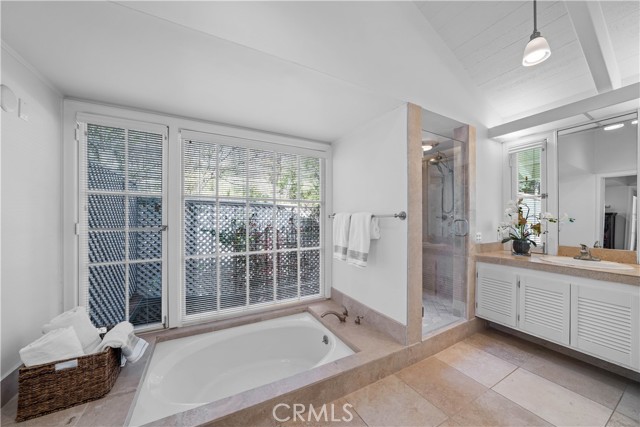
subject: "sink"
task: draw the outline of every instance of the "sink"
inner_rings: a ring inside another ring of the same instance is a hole
[[[619,263],[607,261],[592,261],[575,259],[570,257],[554,256],[541,256],[536,259],[544,262],[552,264],[576,267],[603,269],[614,270],[633,270],[633,267]]]

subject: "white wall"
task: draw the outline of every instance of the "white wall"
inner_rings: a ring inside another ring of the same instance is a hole
[[[498,242],[497,225],[503,221],[503,208],[502,203],[503,169],[502,144],[486,137],[486,128],[477,128],[476,158],[476,180],[475,184],[476,196],[476,206],[471,206],[471,216],[475,210],[476,222],[476,232],[482,233],[482,239],[480,243]],[[470,237],[475,240],[475,235]]]
[[[394,213],[407,209],[407,106],[404,105],[380,117],[333,143],[333,212],[353,212],[364,211],[381,214]],[[365,269],[350,266],[341,261],[333,260],[332,287],[402,324],[407,325],[407,222],[392,218],[380,219],[381,239],[371,243],[368,265]]]
[[[2,53],[2,83],[10,87],[18,97],[28,102],[29,122],[18,119],[17,112],[9,113],[2,110],[1,183],[2,250],[1,289],[2,325],[1,349],[2,379],[20,364],[18,350],[41,335],[42,325],[62,311],[62,192],[61,129],[62,97],[3,48]]]

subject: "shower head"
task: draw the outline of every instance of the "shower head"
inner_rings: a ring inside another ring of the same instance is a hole
[[[444,175],[444,170],[443,172],[442,165],[446,168],[449,173],[452,173],[452,171],[448,164],[448,160],[446,156],[442,153],[438,151],[435,156],[430,159],[429,162],[432,165],[436,166],[442,175]]]

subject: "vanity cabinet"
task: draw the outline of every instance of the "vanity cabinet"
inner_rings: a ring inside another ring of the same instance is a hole
[[[477,266],[476,309],[476,316],[512,327],[516,327],[517,319],[517,294],[516,289],[518,277],[513,271],[490,265],[482,264]]]
[[[570,306],[571,285],[568,281],[555,279],[547,276],[540,276],[527,273],[519,276],[519,310],[520,314],[519,325],[520,329],[531,334],[565,345],[570,345],[570,321],[571,317]]]
[[[574,326],[571,332],[571,341],[572,345],[583,351],[603,358],[619,364],[638,368],[640,345],[639,297],[623,290],[609,289],[599,286],[595,283],[572,284],[571,299],[571,321]]]
[[[528,269],[478,262],[477,267],[476,300],[476,316],[556,343],[640,372],[640,286],[595,280]]]

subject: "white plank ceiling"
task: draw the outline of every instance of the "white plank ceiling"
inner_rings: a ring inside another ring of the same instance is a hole
[[[473,81],[506,122],[598,94],[591,72],[564,2],[556,1],[538,1],[538,29],[551,45],[552,56],[546,61],[533,67],[522,67],[521,61],[524,48],[533,29],[532,1],[427,1],[416,3],[424,16],[462,65]],[[640,1],[606,1],[600,3],[620,72],[623,86],[638,82],[640,34]]]

